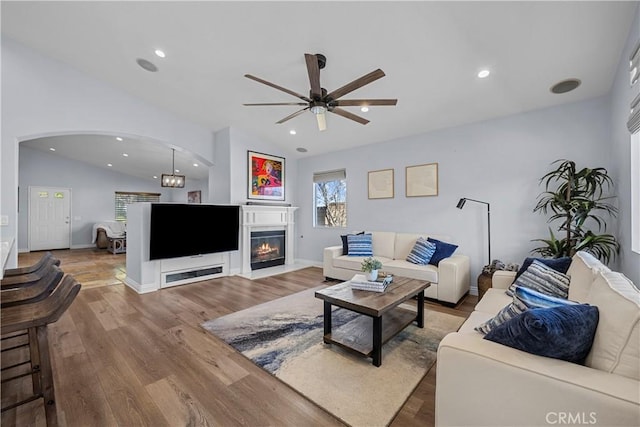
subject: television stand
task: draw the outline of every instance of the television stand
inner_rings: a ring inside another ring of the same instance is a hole
[[[160,273],[161,279],[160,284],[160,288],[164,288],[179,285],[211,279],[228,275],[229,267],[229,257],[227,253],[216,253],[198,256],[166,259],[160,260]]]

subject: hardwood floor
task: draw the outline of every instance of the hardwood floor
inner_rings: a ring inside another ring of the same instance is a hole
[[[59,421],[62,426],[283,426],[341,426],[341,422],[242,356],[229,346],[201,329],[199,325],[204,321],[319,285],[323,282],[322,269],[314,267],[253,281],[234,276],[169,288],[141,296],[123,284],[125,273],[125,254],[115,255],[97,249],[53,251],[65,273],[72,274],[84,286],[77,298],[60,320],[48,327]],[[434,424],[435,366],[421,382],[390,425],[395,426],[429,426]],[[1,426],[45,426],[42,398],[1,414]],[[30,393],[30,376],[23,380],[2,384],[2,407]],[[427,302],[429,308],[467,317],[478,300],[469,295],[457,308],[449,308]],[[43,253],[19,254],[19,266],[33,264]],[[2,366],[8,366],[21,356],[15,350],[2,355]]]

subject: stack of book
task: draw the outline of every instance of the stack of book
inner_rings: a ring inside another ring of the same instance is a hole
[[[389,284],[392,282],[393,278],[391,275],[384,277],[380,277],[375,281],[371,281],[367,280],[365,275],[361,274],[356,274],[350,281],[352,289],[363,290],[378,292],[384,292]]]

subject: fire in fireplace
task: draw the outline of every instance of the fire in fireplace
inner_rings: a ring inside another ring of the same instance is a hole
[[[252,231],[250,240],[251,250],[251,269],[254,270],[285,264],[285,230],[275,230],[271,231]]]

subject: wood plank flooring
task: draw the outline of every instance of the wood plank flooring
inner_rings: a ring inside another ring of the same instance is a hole
[[[242,356],[225,343],[205,332],[199,325],[204,321],[319,285],[323,282],[322,269],[314,267],[253,281],[234,276],[174,287],[140,296],[123,284],[125,273],[125,254],[116,255],[97,249],[53,251],[65,273],[72,274],[84,286],[73,304],[60,320],[48,327],[59,421],[64,426],[342,426],[340,421]],[[390,426],[434,426],[435,366],[418,386]],[[41,399],[1,414],[1,426],[46,426],[43,405]],[[30,393],[31,381],[28,377],[23,380],[2,384],[2,407]],[[472,311],[477,301],[477,297],[469,296],[454,309],[427,302],[429,308],[465,317]],[[31,265],[42,255],[41,251],[19,255],[19,266]],[[2,355],[2,366],[7,366],[23,356],[14,351]]]

